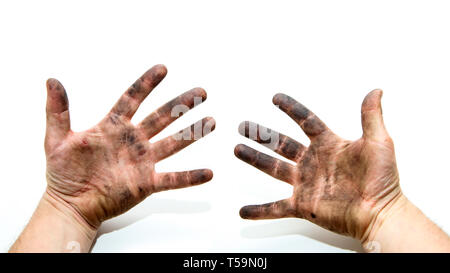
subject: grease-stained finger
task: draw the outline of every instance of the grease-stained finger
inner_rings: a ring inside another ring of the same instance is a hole
[[[243,144],[238,144],[235,148],[234,152],[237,157],[247,163],[272,176],[273,177],[293,185],[294,180],[293,179],[295,172],[295,167],[291,164],[281,160],[275,158],[264,153],[258,151],[254,149]]]
[[[260,219],[273,219],[291,217],[297,217],[301,218],[296,211],[290,200],[291,199],[284,199],[279,201],[258,205],[251,205],[245,206],[241,208],[239,213],[242,218],[245,219],[257,220]]]
[[[162,80],[167,74],[167,68],[163,65],[155,65],[150,69],[143,74],[140,78],[135,81],[120,98],[111,110],[111,113],[131,119],[135,113],[142,102],[148,95]]]
[[[70,125],[69,104],[66,92],[64,87],[58,80],[54,79],[48,79],[46,84],[47,90],[47,97],[46,112],[47,116],[46,143],[46,147],[49,148],[55,144],[59,143],[67,134],[70,130]]]
[[[199,170],[194,170],[178,172],[158,173],[155,176],[154,192],[164,191],[167,190],[183,188],[202,184],[211,180],[213,176],[213,172],[208,169],[197,169]]]
[[[206,117],[201,120],[182,130],[172,135],[158,141],[152,144],[154,148],[154,159],[158,161],[162,160],[176,153],[194,142],[199,139],[205,136],[211,132],[215,129],[215,120],[211,117]]]
[[[259,143],[292,161],[298,161],[301,156],[306,149],[306,147],[300,143],[291,138],[276,131],[253,122],[247,121],[243,121],[239,126],[239,133],[242,135]]]
[[[381,100],[383,93],[383,91],[379,89],[375,89],[366,95],[362,104],[361,111],[362,124],[364,137],[366,137],[374,140],[383,141],[388,135],[384,124],[381,104]]]
[[[284,94],[276,94],[273,98],[273,103],[279,106],[279,108],[287,114],[297,123],[298,123],[309,138],[313,138],[321,134],[329,129],[327,127],[316,115],[303,105],[292,98]]]
[[[207,95],[204,89],[200,88],[194,88],[173,99],[162,106],[145,118],[138,126],[144,133],[147,138],[149,139],[157,134],[166,127],[182,115],[199,104],[206,100]]]

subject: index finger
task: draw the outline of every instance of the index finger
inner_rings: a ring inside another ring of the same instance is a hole
[[[327,127],[316,115],[303,105],[292,98],[284,94],[278,93],[273,98],[273,103],[279,106],[279,108],[291,117],[296,123],[300,125],[302,129],[310,139],[321,134],[329,129]]]

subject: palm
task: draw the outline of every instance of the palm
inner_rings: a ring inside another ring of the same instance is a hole
[[[212,177],[211,171],[206,169],[168,173],[156,173],[154,169],[155,163],[177,152],[214,129],[214,119],[206,118],[176,134],[151,144],[148,140],[162,130],[182,113],[172,114],[173,108],[181,105],[185,110],[195,107],[194,100],[200,99],[200,102],[206,99],[206,94],[200,87],[189,91],[169,102],[150,115],[135,127],[130,120],[140,103],[165,75],[165,67],[155,66],[141,77],[121,98],[106,117],[97,125],[88,131],[77,133],[68,130],[70,127],[64,88],[55,80],[48,81],[49,98],[47,107],[48,117],[48,127],[46,141],[48,191],[73,206],[92,226],[97,226],[103,221],[126,211],[154,192],[199,184],[209,181]],[[202,128],[200,133],[193,129],[199,126]]]
[[[385,131],[377,115],[376,100],[381,97],[381,91],[373,91],[366,99],[363,105],[363,121],[364,137],[354,142],[343,140],[332,132],[311,112],[302,105],[285,95],[274,96],[274,102],[300,124],[311,140],[310,146],[306,147],[288,137],[256,124],[244,122],[239,129],[242,134],[261,143],[296,163],[295,165],[271,157],[244,145],[237,145],[236,155],[241,159],[277,178],[293,185],[293,194],[290,198],[272,203],[244,207],[241,211],[241,217],[253,219],[266,219],[286,217],[297,217],[304,218],[335,232],[361,238],[379,210],[397,195],[399,190],[393,143]]]

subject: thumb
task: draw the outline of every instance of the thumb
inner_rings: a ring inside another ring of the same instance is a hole
[[[381,140],[385,139],[388,134],[385,128],[382,113],[381,100],[383,91],[379,89],[376,89],[367,94],[362,104],[361,113],[362,117],[363,137],[368,138],[375,140]]]
[[[67,134],[70,130],[70,118],[68,108],[69,105],[67,95],[65,89],[59,81],[55,79],[48,79],[46,84],[47,88],[47,103],[46,108],[47,120],[46,139],[45,141],[46,147],[50,148],[55,145],[59,143]]]

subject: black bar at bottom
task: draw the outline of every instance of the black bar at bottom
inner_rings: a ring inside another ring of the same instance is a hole
[[[331,270],[364,272],[370,270],[391,271],[396,268],[404,269],[408,267],[426,266],[428,272],[441,264],[445,266],[450,261],[450,254],[311,254],[289,253],[195,253],[177,253],[173,254],[157,253],[149,254],[1,254],[2,267],[17,270],[24,266],[61,271],[68,270],[82,272],[91,272],[95,270],[102,272],[115,271],[132,272],[139,270],[139,272],[258,272],[271,272],[283,269],[298,272],[305,272]]]

